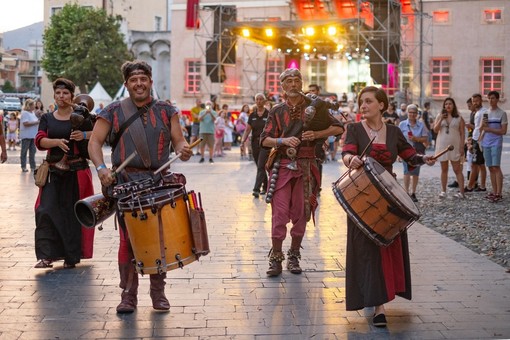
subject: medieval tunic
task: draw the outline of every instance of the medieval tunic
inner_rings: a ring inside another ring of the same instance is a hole
[[[79,200],[94,194],[91,172],[86,159],[86,141],[70,141],[69,145],[73,151],[74,157],[68,157],[76,161],[70,167],[70,171],[61,171],[50,165],[50,171],[46,185],[40,189],[35,205],[35,218],[36,222],[35,237],[35,250],[37,259],[57,260],[64,259],[66,263],[72,265],[80,262],[80,258],[91,258],[93,254],[93,248],[94,228],[87,228],[81,225],[74,214],[74,204]],[[38,132],[35,139],[35,144],[39,150],[45,150],[40,144],[41,138],[69,139],[71,132],[71,120],[59,120],[55,118],[53,113],[48,113],[41,116]],[[48,150],[47,159],[50,164],[54,164],[62,159],[64,155],[64,151],[57,147]]]
[[[143,138],[148,147],[150,162],[149,168],[145,166],[140,155],[137,155],[128,165],[118,178],[117,184],[118,184],[150,178],[153,172],[168,161],[170,155],[171,133],[171,119],[177,112],[173,106],[162,101],[157,101],[148,109],[150,110],[137,119],[142,121],[145,136],[131,136],[129,127],[126,129],[112,153],[112,167],[117,167],[136,150],[135,144],[132,138]],[[105,119],[111,124],[110,141],[111,141],[126,119],[120,100],[107,106],[99,115],[99,119]],[[134,258],[125,226],[124,220],[120,214],[116,214],[122,228],[119,228],[120,236],[119,255],[119,263],[127,263]]]
[[[271,203],[272,207],[272,239],[285,240],[287,230],[286,225],[290,220],[293,225],[289,235],[293,237],[300,237],[304,236],[306,224],[313,214],[317,206],[317,192],[320,185],[320,178],[315,155],[315,142],[302,142],[297,149],[297,170],[292,170],[286,167],[293,161],[287,155],[288,146],[278,146],[278,158],[280,165]],[[291,107],[286,103],[277,104],[269,113],[268,120],[260,138],[261,146],[266,137],[277,138],[296,137],[300,138],[304,127],[303,123],[305,118],[304,113],[306,107],[319,102],[312,102],[308,97],[303,102],[295,107]],[[319,105],[312,121],[306,124],[306,129],[317,131],[325,130],[331,126],[342,126],[340,122],[330,115],[327,109]]]
[[[359,227],[348,217],[347,226],[346,286],[346,310],[357,310],[367,307],[382,305],[394,299],[396,295],[411,300],[411,278],[407,232],[401,233],[389,247],[380,247],[367,237]],[[400,129],[392,125],[387,125],[386,144],[372,144],[367,155],[375,159],[392,174],[392,165],[398,156],[411,165],[423,164],[423,160],[407,142]],[[347,133],[342,155],[349,154],[359,155],[371,141],[361,122],[347,125]]]

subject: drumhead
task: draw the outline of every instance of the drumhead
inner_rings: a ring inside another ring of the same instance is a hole
[[[131,210],[134,202],[136,208],[143,207],[141,208],[151,207],[157,205],[164,205],[179,198],[184,195],[185,192],[184,185],[180,184],[169,184],[160,186],[136,192],[128,196],[119,199],[118,206],[120,210]]]
[[[418,208],[407,193],[392,175],[380,164],[374,159],[370,157],[366,157],[364,166],[367,173],[370,176],[375,180],[372,183],[376,184],[379,190],[384,193],[387,199],[400,207],[405,212],[416,219],[420,218],[420,212]]]

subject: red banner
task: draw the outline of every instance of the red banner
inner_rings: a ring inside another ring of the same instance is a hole
[[[187,0],[186,19],[186,28],[188,28],[195,29],[199,27],[198,11],[199,7],[199,0]]]

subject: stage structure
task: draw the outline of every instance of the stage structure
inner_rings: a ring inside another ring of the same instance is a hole
[[[261,59],[276,55],[285,60],[284,66],[289,67],[290,61],[297,62],[291,65],[299,67],[299,60],[307,60],[311,58],[320,58],[324,60],[339,58],[370,60],[370,75],[374,83],[383,86],[390,95],[407,91],[402,85],[402,80],[412,72],[412,82],[416,84],[411,89],[413,93],[418,90],[423,98],[423,87],[419,78],[426,74],[425,63],[421,58],[417,64],[413,44],[420,50],[425,44],[422,36],[410,40],[402,35],[401,28],[416,29],[401,23],[401,18],[414,17],[427,18],[419,10],[413,7],[414,0],[292,0],[290,6],[290,20],[281,20],[277,18],[266,18],[262,20],[237,21],[237,11],[235,6],[201,6],[197,12],[199,25],[195,32],[195,56],[204,62],[206,78],[202,83],[202,92],[221,95],[233,92],[240,98],[248,98],[263,90],[265,73],[265,63],[261,63]],[[411,71],[401,61],[401,55],[407,60],[412,59],[415,66]],[[231,83],[229,74],[236,78]],[[237,91],[228,91],[235,86]],[[426,28],[420,26],[422,33]],[[406,46],[406,54],[402,53]]]
[[[423,8],[414,6],[410,3],[404,3],[402,10],[402,21],[401,25],[402,45],[402,53],[399,71],[400,78],[399,82],[402,96],[401,101],[409,103],[416,103],[422,106],[427,99],[427,92],[430,93],[430,89],[425,88],[424,83],[428,83],[427,79],[430,79],[431,75],[430,63],[424,57],[424,55],[432,55],[433,43],[433,23],[431,15],[423,12]]]
[[[229,30],[225,26],[225,22],[236,21],[237,11],[235,6],[228,6],[216,5],[214,6],[204,6],[195,11],[197,18],[197,26],[194,32],[195,44],[194,56],[200,60],[199,66],[205,70],[206,79],[202,79],[201,85],[203,93],[209,93],[221,96],[226,78],[226,67],[235,68],[236,60],[236,47],[237,37]]]

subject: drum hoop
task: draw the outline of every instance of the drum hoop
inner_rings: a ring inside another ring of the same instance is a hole
[[[179,263],[186,265],[198,260],[198,256],[195,254],[193,254],[179,261],[170,262],[166,262],[165,266],[156,267],[158,266],[147,267],[143,266],[139,266],[138,263],[135,265],[136,271],[141,274],[145,274],[149,273],[146,271],[151,271],[156,270],[158,273],[161,269],[163,272],[167,272],[169,268],[176,267],[174,268],[178,268],[180,267]],[[136,264],[136,260],[135,258],[135,262]]]
[[[154,206],[160,207],[165,205],[169,202],[171,202],[180,197],[185,195],[185,188],[183,184],[176,183],[178,184],[168,184],[160,186],[156,186],[148,189],[132,193],[132,195],[126,196],[118,200],[118,204],[119,210],[124,211],[128,211],[132,210],[129,202],[135,200],[138,204],[136,208],[146,208]],[[158,193],[159,192],[163,193],[155,197],[143,197],[149,195]],[[171,194],[167,192],[163,192],[164,189],[169,189],[172,188],[176,190],[171,191]]]
[[[154,186],[154,182],[152,178],[146,178],[139,180],[131,181],[127,182],[114,186],[113,191],[113,197],[118,198],[122,198],[132,193],[140,191],[146,190],[151,187]]]
[[[364,167],[368,176],[370,177],[373,184],[377,183],[376,187],[381,194],[393,204],[394,204],[404,213],[415,220],[419,219],[421,215],[418,207],[413,203],[413,204],[416,209],[416,211],[411,210],[408,206],[404,204],[394,195],[388,189],[380,179],[375,173],[375,168],[373,164],[376,160],[370,157],[366,157],[366,161],[364,163]]]

